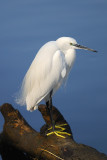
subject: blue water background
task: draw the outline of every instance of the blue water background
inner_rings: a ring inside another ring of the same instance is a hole
[[[84,0],[80,1],[76,0],[56,0],[52,1],[48,0],[8,0],[10,1],[4,0],[6,1],[0,1],[0,105],[6,102],[10,103],[22,113],[25,118],[33,128],[39,131],[40,127],[44,124],[42,117],[38,110],[31,113],[27,111],[25,107],[21,107],[14,103],[14,97],[15,93],[19,90],[22,80],[26,72],[40,47],[46,42],[51,40],[55,40],[60,37],[67,36],[74,37],[78,43],[94,49],[98,50],[98,53],[93,53],[89,51],[77,50],[76,60],[67,82],[66,87],[62,87],[55,95],[53,99],[54,105],[58,108],[70,125],[75,139],[78,143],[82,143],[91,146],[95,148],[99,151],[107,154],[107,0]],[[0,131],[2,131],[2,127],[4,122],[2,115],[0,113]]]

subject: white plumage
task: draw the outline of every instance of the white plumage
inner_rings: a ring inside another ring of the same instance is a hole
[[[81,46],[77,44],[76,40],[72,39],[74,38],[66,37],[61,37],[55,41],[51,41],[42,46],[38,52],[25,76],[23,81],[20,95],[18,99],[17,98],[17,103],[21,105],[25,105],[27,106],[27,110],[32,110],[37,109],[39,103],[43,100],[48,101],[50,92],[53,91],[52,94],[53,95],[56,91],[66,79],[75,59],[75,49],[77,48],[81,48]],[[84,47],[83,49],[89,49],[85,47]]]

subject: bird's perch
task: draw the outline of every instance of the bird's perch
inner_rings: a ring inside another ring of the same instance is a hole
[[[61,114],[60,113],[54,106],[53,109],[53,117],[56,124],[56,125],[60,125],[64,126],[66,132],[70,134],[70,136],[68,135],[63,135],[66,137],[64,138],[59,137],[54,134],[47,136],[45,135],[49,132],[50,122],[50,118],[49,116],[45,105],[41,105],[39,106],[39,110],[41,113],[46,123],[41,129],[40,133],[34,130],[25,120],[19,112],[19,111],[14,109],[11,104],[5,104],[0,107],[0,110],[3,116],[5,121],[3,129],[3,131],[0,135],[0,153],[3,160],[8,160],[12,159],[19,160],[67,160],[107,160],[107,156],[104,154],[100,153],[95,149],[85,145],[76,143],[73,138],[71,130],[68,124]],[[66,124],[65,126],[63,125]]]

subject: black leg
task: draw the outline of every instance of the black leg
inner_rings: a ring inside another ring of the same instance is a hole
[[[55,126],[53,118],[52,105],[52,92],[51,90],[49,100],[50,101],[46,102],[47,108],[49,112],[51,122],[53,130],[54,131],[55,130]]]

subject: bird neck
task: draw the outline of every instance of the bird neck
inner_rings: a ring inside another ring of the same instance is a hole
[[[70,49],[68,50],[64,53],[65,55],[66,65],[67,63],[68,68],[71,68],[74,62],[76,55],[76,53],[74,49]]]

